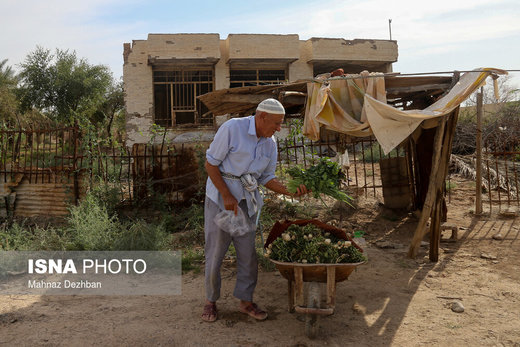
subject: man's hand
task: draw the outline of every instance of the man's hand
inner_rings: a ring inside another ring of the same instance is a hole
[[[305,185],[301,185],[297,188],[297,192],[295,193],[290,193],[285,185],[284,185],[279,181],[275,178],[265,184],[265,187],[277,193],[287,195],[295,198],[311,192],[311,191],[307,189]]]
[[[301,184],[297,189],[296,193],[291,194],[291,196],[295,197],[299,197],[306,194],[310,193],[310,192],[304,184]]]
[[[228,194],[230,195],[223,196],[223,200],[224,206],[226,210],[234,211],[235,217],[238,213],[238,203],[234,196],[232,194]]]
[[[221,195],[222,196],[225,209],[228,210],[234,211],[235,215],[239,214],[238,213],[238,203],[235,197],[232,195],[223,179],[218,167],[210,164],[206,160],[205,167],[208,175],[215,186]]]

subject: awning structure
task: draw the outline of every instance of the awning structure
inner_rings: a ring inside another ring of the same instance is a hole
[[[367,73],[347,75],[318,80],[302,81],[286,84],[234,88],[218,90],[198,97],[214,115],[233,114],[251,114],[259,102],[267,98],[274,97],[281,101],[290,113],[305,113],[304,135],[315,141],[319,138],[319,131],[322,127],[353,136],[362,137],[374,135],[387,154],[415,131],[420,125],[424,128],[430,128],[438,125],[438,117],[447,115],[457,107],[477,89],[484,84],[487,77],[508,74],[504,70],[493,68],[478,68],[459,77],[456,73],[453,77],[441,76],[402,76],[398,74]],[[411,102],[421,98],[432,101],[427,102],[428,106],[422,109],[416,108],[416,104]],[[407,109],[409,103],[415,109]]]
[[[374,135],[386,154],[397,146],[416,130],[421,123],[427,128],[433,123],[422,123],[424,121],[447,115],[457,107],[477,89],[485,84],[485,79],[491,75],[508,74],[504,70],[489,68],[481,68],[473,71],[464,73],[446,94],[429,106],[423,109],[401,110],[387,104],[384,74],[375,74],[363,73],[359,75],[348,75],[319,82],[310,82],[307,86],[308,96],[305,114],[304,135],[316,141],[319,137],[319,128],[323,126],[335,131],[353,136],[361,137]]]

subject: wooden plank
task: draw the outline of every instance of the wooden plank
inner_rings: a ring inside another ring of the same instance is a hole
[[[442,193],[437,190],[436,200],[435,203],[431,219],[430,236],[430,244],[429,259],[434,262],[438,262],[439,252],[439,248],[441,235],[440,228],[441,220],[440,222],[441,217],[442,201],[443,200]]]
[[[450,84],[452,80],[452,76],[417,76],[413,77],[405,76],[385,76],[385,85],[387,89],[402,87],[407,87],[424,85],[433,84]]]
[[[229,102],[247,104],[257,104],[268,98],[272,98],[274,94],[226,94],[221,96],[220,100],[222,103]]]
[[[432,160],[432,168],[429,181],[428,190],[423,207],[421,215],[408,252],[408,257],[415,258],[426,231],[426,224],[430,216],[436,197],[436,179],[439,171],[441,152],[442,140],[446,124],[446,120],[444,118],[440,125],[437,129],[434,140],[434,148]]]
[[[440,244],[442,211],[444,198],[443,194],[444,188],[444,182],[447,175],[453,139],[459,111],[457,107],[448,117],[445,127],[445,133],[436,133],[435,137],[434,146],[436,149],[437,141],[443,138],[440,151],[440,156],[437,167],[432,164],[432,170],[426,199],[421,216],[420,223],[424,220],[427,221],[430,214],[432,221],[430,231],[430,250],[429,257],[431,261],[438,262],[438,253]],[[420,243],[426,231],[424,226],[419,231],[420,224],[419,224],[408,254],[411,257],[415,257]],[[434,157],[439,154],[434,150]],[[433,206],[429,203],[433,201]],[[432,177],[433,179],[433,187],[432,184]]]
[[[436,89],[446,90],[450,87],[450,83],[442,83],[438,84],[426,84],[414,86],[407,86],[390,88],[386,88],[387,93],[390,94],[408,93],[415,92],[431,90],[438,90]]]
[[[445,178],[447,175],[453,138],[457,121],[459,108],[458,108],[448,116],[447,127],[446,129],[442,146],[442,152],[440,160],[440,166],[438,176],[436,180],[436,198],[434,208],[432,215],[432,221],[430,231],[430,246],[429,259],[434,262],[438,262],[441,233],[441,226],[443,217],[443,208],[445,184]]]

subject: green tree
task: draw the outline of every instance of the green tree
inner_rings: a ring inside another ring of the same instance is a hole
[[[21,91],[20,96],[21,104],[24,110],[35,108],[43,112],[56,121],[67,124],[71,124],[75,121],[84,122],[95,122],[94,115],[103,102],[113,83],[112,74],[105,65],[91,65],[84,59],[78,59],[75,52],[57,49],[54,55],[50,50],[38,46],[35,51],[31,52],[21,65]]]
[[[5,126],[11,126],[15,124],[20,125],[19,114],[19,104],[15,94],[18,82],[18,77],[13,70],[12,67],[7,65],[8,59],[0,60],[0,125]]]
[[[123,82],[119,80],[118,84],[114,84],[109,87],[103,101],[99,105],[93,116],[93,121],[99,125],[103,125],[106,130],[106,136],[111,139],[113,137],[112,130],[114,123],[118,128],[120,118],[124,116],[124,99]]]

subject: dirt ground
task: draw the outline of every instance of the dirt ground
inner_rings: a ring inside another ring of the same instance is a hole
[[[405,258],[417,219],[412,215],[399,216],[383,207],[374,199],[362,199],[359,208],[343,222],[346,228],[362,229],[367,232],[369,262],[357,268],[348,280],[337,284],[335,314],[319,319],[320,329],[316,339],[308,339],[304,334],[305,317],[287,311],[287,281],[276,272],[260,272],[255,300],[270,313],[268,321],[258,322],[236,311],[239,304],[232,294],[235,278],[235,266],[229,265],[224,268],[222,298],[218,301],[219,319],[211,324],[201,322],[200,317],[203,301],[203,274],[188,273],[183,276],[182,296],[0,296],[0,345],[98,345],[229,346],[492,346],[520,346],[520,218],[502,215],[473,216],[473,183],[455,178],[455,185],[448,208],[449,222],[460,227],[457,242],[442,242],[439,262],[433,263],[428,260],[428,247],[422,247],[416,260]],[[461,302],[465,310],[461,313],[452,312],[453,301]],[[445,231],[442,238],[448,239],[451,232]],[[500,233],[502,240],[493,239]]]

